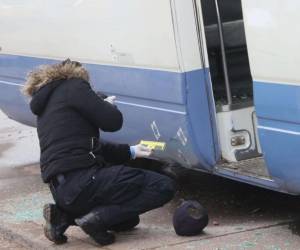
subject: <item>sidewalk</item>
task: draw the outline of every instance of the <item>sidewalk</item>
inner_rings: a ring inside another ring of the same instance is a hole
[[[273,221],[264,219],[257,221],[239,221],[238,218],[227,218],[219,217],[217,222],[221,225],[214,226],[212,221],[205,231],[205,234],[195,237],[184,238],[176,236],[171,225],[172,213],[175,201],[165,207],[151,212],[144,215],[140,224],[137,229],[131,232],[118,234],[116,243],[103,249],[119,250],[144,249],[299,249],[300,245],[300,240],[297,236],[292,234],[288,228],[291,220],[277,220]],[[79,229],[74,227],[68,230],[69,243],[62,246],[57,247],[53,245],[44,238],[42,230],[43,221],[41,212],[43,204],[52,201],[47,186],[41,183],[39,173],[39,167],[36,165],[14,168],[11,172],[7,168],[4,179],[2,170],[0,177],[1,182],[0,187],[1,192],[0,212],[0,232],[6,236],[23,245],[29,249],[95,249],[100,248],[83,233]],[[269,244],[270,248],[260,248],[266,246]],[[276,246],[276,244],[282,248],[271,248]]]
[[[147,213],[141,217],[141,222],[137,229],[130,232],[116,234],[116,243],[103,248],[112,250],[155,249],[251,249],[300,249],[300,226],[298,222],[300,202],[298,198],[267,191],[219,178],[192,173],[183,184],[174,201],[162,208]],[[44,203],[52,201],[48,188],[41,180],[38,163],[39,151],[35,130],[9,120],[0,113],[0,235],[16,243],[23,245],[25,249],[100,249],[92,240],[79,229],[75,227],[70,228],[67,232],[69,239],[68,243],[61,246],[55,246],[44,237],[42,229],[42,208]],[[203,234],[195,237],[177,237],[172,226],[172,216],[175,206],[181,198],[198,200],[208,208],[210,217],[210,223]]]

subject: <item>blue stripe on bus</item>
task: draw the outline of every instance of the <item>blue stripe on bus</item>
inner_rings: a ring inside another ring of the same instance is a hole
[[[184,74],[175,72],[138,68],[133,68],[93,64],[84,64],[90,73],[92,83],[98,88],[106,92],[124,96],[137,96],[132,94],[138,93],[140,98],[183,105],[185,103],[182,92],[183,86],[183,80]],[[11,55],[2,55],[0,57],[0,80],[7,80],[7,77],[15,82],[20,83],[24,82],[27,73],[37,66],[44,64],[51,64],[60,62],[56,60],[23,56]],[[131,89],[133,85],[135,89]]]

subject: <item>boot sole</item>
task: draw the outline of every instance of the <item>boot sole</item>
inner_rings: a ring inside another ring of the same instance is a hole
[[[56,212],[55,205],[51,204],[46,204],[44,207],[43,212],[43,216],[46,222],[46,223],[44,226],[44,234],[48,240],[49,240],[59,245],[59,244],[63,244],[67,242],[67,237],[64,235],[59,236],[61,237],[57,237],[54,233],[51,225],[57,223],[57,217]]]
[[[103,246],[109,245],[114,243],[115,241],[115,236],[111,233],[103,231],[103,232],[100,231],[96,232],[92,232],[89,228],[89,223],[85,220],[81,219],[77,218],[79,219],[75,219],[75,223],[87,234],[95,241],[100,245]],[[102,233],[106,235],[105,236],[103,235],[102,234]]]

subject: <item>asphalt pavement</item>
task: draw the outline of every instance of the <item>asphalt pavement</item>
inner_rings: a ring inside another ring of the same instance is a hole
[[[116,243],[102,249],[120,250],[133,249],[220,249],[268,249],[272,250],[287,249],[300,250],[300,198],[278,193],[217,177],[190,171],[186,171],[184,175],[180,178],[179,189],[174,200],[162,208],[156,209],[141,216],[141,222],[135,230],[116,235]],[[44,237],[42,227],[43,223],[42,214],[42,208],[44,203],[52,201],[47,185],[43,184],[40,177],[38,161],[39,157],[39,147],[35,129],[17,123],[9,119],[0,112],[0,249],[100,249],[95,243],[77,227],[72,227],[66,232],[69,239],[67,244],[60,246],[55,246]],[[193,237],[180,237],[175,234],[172,225],[172,215],[175,208],[184,199],[196,199],[209,210],[210,223],[201,235]]]

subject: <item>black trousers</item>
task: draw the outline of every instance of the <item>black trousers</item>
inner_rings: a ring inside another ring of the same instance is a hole
[[[64,175],[64,181],[56,186],[50,184],[50,188],[52,192],[54,199],[59,207],[75,218],[82,216],[92,211],[99,213],[104,223],[108,227],[113,226],[129,220],[139,215],[148,211],[162,206],[173,198],[175,191],[173,180],[165,176],[154,172],[141,169],[126,167],[127,166],[114,166],[106,168],[98,168],[97,166],[87,169],[77,170]]]

